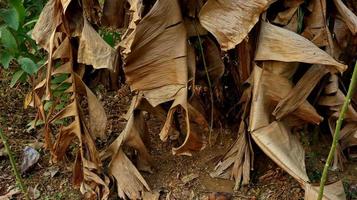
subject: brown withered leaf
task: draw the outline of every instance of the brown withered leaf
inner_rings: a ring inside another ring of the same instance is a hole
[[[221,53],[219,48],[213,40],[209,38],[203,42],[205,57],[207,63],[207,67],[210,78],[212,85],[215,85],[223,75],[225,70],[225,66],[224,65],[221,57]]]
[[[197,18],[198,15],[201,9],[204,4],[204,0],[181,0],[183,7],[182,12],[184,13],[182,14],[191,18]]]
[[[125,18],[125,4],[127,3],[126,0],[105,0],[103,10],[103,14],[101,19],[102,25],[114,28],[119,28],[123,27]]]
[[[284,0],[284,6],[287,8],[283,11],[278,13],[274,20],[272,22],[276,24],[287,26],[289,23],[292,19],[297,11],[299,7],[304,1],[302,0],[292,0],[294,1],[288,0]]]
[[[337,71],[342,72],[347,68],[346,65],[340,63],[333,59],[332,57],[305,38],[291,31],[278,27],[266,22],[262,21],[261,25],[261,29],[258,41],[258,45],[255,57],[255,60],[263,61],[266,60],[273,60],[287,62],[301,62],[315,64],[327,65],[334,66]]]
[[[282,99],[276,107],[272,114],[276,116],[277,117],[275,118],[279,120],[286,115],[294,111],[303,103],[319,81],[321,80],[321,78],[329,72],[325,67],[318,65],[314,65],[309,68],[309,69],[302,77],[294,87],[284,99]]]
[[[354,33],[354,36],[357,32],[357,16],[349,9],[348,8],[342,1],[343,0],[333,0],[336,7],[342,17],[343,20],[349,28],[353,35]]]
[[[142,199],[145,200],[159,200],[160,194],[158,191],[155,191],[151,192],[144,192],[142,196]]]
[[[339,116],[341,106],[342,107],[345,97],[343,93],[339,88],[338,83],[338,79],[337,75],[331,75],[331,76],[328,83],[324,89],[324,93],[320,98],[318,103],[323,106],[328,106],[329,108],[332,112],[330,116],[335,118],[336,120]],[[357,121],[357,112],[351,104],[350,104],[344,118],[345,121]]]
[[[141,138],[142,135],[145,134],[145,129],[144,120],[142,112],[132,110],[128,120],[127,124],[125,128],[117,139],[103,152],[101,154],[102,159],[107,159],[105,158],[111,157],[111,161],[109,165],[109,174],[115,178],[117,183],[118,195],[120,198],[124,198],[128,197],[131,199],[135,199],[139,198],[144,190],[145,189],[149,191],[150,189],[148,185],[137,169],[127,157],[122,149],[124,145],[134,148],[138,153],[137,165],[138,169],[151,172],[150,162],[151,158]],[[136,104],[133,101],[132,104]]]
[[[187,59],[188,77],[188,82],[192,81],[193,83],[193,85],[195,85],[195,81],[196,67],[196,55],[194,47],[191,45],[187,45],[188,49],[187,50]]]
[[[74,9],[81,9],[74,3],[70,10],[67,7],[71,1],[62,1],[57,3],[61,3],[63,10],[59,9],[60,5],[56,3],[59,7],[53,7],[51,12],[57,14],[53,16],[42,13],[43,19],[49,21],[56,25],[52,30],[49,25],[45,28],[41,28],[41,24],[37,23],[40,32],[37,36],[39,41],[44,41],[45,47],[49,54],[47,65],[47,69],[46,78],[37,85],[33,91],[34,103],[38,108],[39,118],[44,121],[44,128],[46,145],[51,151],[52,157],[52,161],[56,162],[63,159],[66,152],[71,144],[76,143],[78,146],[73,167],[73,182],[75,186],[82,186],[81,191],[87,195],[93,196],[100,198],[102,194],[105,197],[109,190],[107,187],[108,183],[103,184],[103,182],[99,176],[95,176],[92,174],[102,174],[101,169],[102,165],[100,159],[99,154],[96,149],[93,139],[95,137],[103,135],[106,122],[104,110],[92,92],[84,84],[81,79],[74,71],[73,66],[77,64],[74,58],[74,53],[73,46],[71,43],[72,31],[71,27],[65,26],[63,22],[67,20],[64,10],[69,16]],[[69,96],[67,106],[54,114],[54,105],[50,110],[45,112],[43,108],[44,100],[58,101],[51,95],[52,88],[50,83],[52,78],[60,75],[66,75],[69,77],[58,85],[61,85],[65,83],[70,85],[68,89],[64,91],[64,94]],[[87,96],[89,109],[91,126],[88,128],[85,122],[82,109],[78,100],[81,95]],[[51,128],[58,119],[68,119],[68,124],[59,128],[57,134],[54,135],[55,142],[52,144],[51,137],[53,137]],[[79,14],[83,10],[77,10]],[[65,23],[72,23],[68,21]]]
[[[340,17],[341,16],[337,16],[334,23],[334,27],[333,32],[335,36],[336,42],[339,48],[342,49],[346,49],[346,48],[349,43],[348,41],[351,39],[349,39],[351,36],[351,32],[350,32],[348,27],[343,21]]]
[[[307,182],[309,182],[309,179],[306,173],[305,164],[305,154],[304,150],[302,146],[296,137],[290,132],[289,128],[282,122],[278,122],[276,121],[262,128],[256,130],[252,132],[252,137],[258,146],[279,166],[296,179],[299,183],[303,185]]]
[[[103,138],[105,137],[105,133],[107,122],[107,117],[104,108],[100,102],[94,94],[84,83],[79,76],[75,75],[75,78],[77,89],[78,94],[87,96],[89,113],[89,126],[90,132],[94,138],[98,137]]]
[[[123,151],[119,150],[113,158],[110,164],[109,168],[109,172],[116,180],[118,192],[118,196],[125,199],[128,197],[130,199],[138,199],[141,197],[141,193],[145,190],[150,190],[150,189],[146,182],[139,172],[127,157]]]
[[[257,104],[260,109],[260,113],[254,113],[254,106],[252,106],[251,116],[251,120],[255,118],[260,117],[263,123],[258,125],[265,125],[263,126],[259,126],[251,132],[252,137],[258,146],[275,162],[298,181],[306,189],[305,196],[307,199],[315,195],[316,191],[309,190],[313,187],[309,184],[309,179],[306,173],[304,158],[305,159],[303,147],[295,136],[291,132],[291,127],[287,125],[285,121],[274,121],[267,125],[266,124],[270,122],[269,117],[270,111],[265,110],[270,107],[269,103],[261,104],[263,103],[258,104],[254,102],[258,98],[265,93],[267,93],[266,99],[272,100],[277,99],[279,95],[275,89],[269,91],[269,88],[280,83],[279,92],[284,91],[282,88],[289,89],[286,91],[291,91],[291,88],[287,87],[281,87],[287,84],[282,77],[277,74],[266,75],[264,80],[264,75],[267,69],[260,70],[256,65],[253,72],[253,82],[262,82],[263,86],[258,84],[259,89],[255,84],[253,88],[253,100],[252,105]],[[337,191],[343,191],[343,187],[338,186],[337,188],[328,188],[324,193],[325,197]],[[257,94],[258,90],[264,91],[264,93]],[[264,114],[262,118],[259,114],[261,113]],[[268,80],[274,80],[273,82]],[[264,88],[264,83],[266,84]]]
[[[84,168],[84,177],[85,181],[81,186],[80,190],[84,195],[86,199],[96,199],[107,200],[110,192],[108,187],[110,179],[106,176],[105,176],[104,180],[95,173],[91,171],[86,168]]]
[[[326,0],[314,0],[309,3],[312,4],[312,9],[311,13],[306,19],[306,26],[302,34],[301,35],[308,39],[316,45],[320,47],[322,46],[326,46],[328,45],[326,17]]]
[[[235,179],[235,185],[234,190],[239,189],[240,185],[245,185],[249,184],[250,178],[250,174],[251,166],[253,158],[253,153],[251,150],[251,146],[250,139],[243,121],[242,120],[238,133],[238,137],[237,139],[230,149],[225,155],[223,159],[216,165],[214,172],[210,173],[210,176],[215,177],[230,179]]]
[[[57,26],[58,20],[56,19],[60,13],[58,12],[58,8],[56,8],[56,0],[49,0],[46,4],[42,11],[36,24],[32,32],[32,37],[36,42],[36,43],[49,52],[50,45],[50,41],[49,39],[54,30]]]
[[[136,32],[135,30],[137,25],[142,18],[142,13],[144,9],[143,1],[139,0],[127,0],[130,5],[129,11],[130,15],[130,21],[127,29],[124,33],[122,38],[123,38],[118,45],[119,48],[123,48],[122,52],[122,56],[124,60],[126,56],[126,55],[131,52],[131,48],[130,48],[134,39]]]
[[[72,1],[73,0],[60,0],[60,2],[62,6],[63,11],[61,12],[66,13],[68,7]]]
[[[346,160],[343,152],[346,148],[357,145],[357,112],[350,103],[346,112],[344,120],[344,125],[342,126],[341,133],[337,147],[336,153],[334,158],[333,167],[335,169],[339,169],[337,168],[343,169],[343,165]],[[331,75],[331,76],[318,102],[319,105],[327,107],[329,112],[327,113],[328,117],[328,122],[331,134],[333,134],[335,130],[337,120],[339,116],[342,106],[344,102],[345,96],[339,88],[338,79],[338,75]]]
[[[186,155],[190,156],[192,153],[192,151],[196,151],[201,150],[205,147],[206,143],[204,139],[201,131],[195,131],[193,125],[192,127],[190,123],[190,119],[195,120],[197,124],[203,127],[207,127],[208,125],[201,113],[194,111],[194,108],[187,103],[187,88],[183,88],[178,91],[167,115],[167,117],[163,127],[160,133],[160,139],[164,141],[168,139],[169,134],[172,129],[173,119],[174,114],[178,109],[182,109],[183,113],[183,117],[185,121],[186,127],[186,131],[187,131],[185,140],[181,146],[172,149],[173,154],[180,155]]]
[[[251,100],[252,86],[250,85],[245,90],[241,99],[241,104],[244,108],[241,118],[240,126],[238,132],[238,136],[235,142],[224,156],[216,166],[214,171],[210,173],[210,176],[215,177],[230,179],[235,178],[235,185],[234,190],[237,190],[241,185],[245,185],[249,184],[250,178],[250,171],[254,162],[254,155],[250,139],[250,135],[247,130],[245,119],[249,114],[250,104]]]
[[[323,200],[344,200],[346,199],[346,195],[344,191],[344,188],[341,180],[336,182],[328,185],[326,185],[324,189]],[[313,186],[309,184],[306,184],[305,189],[305,194],[304,199],[307,200],[316,200],[318,196],[319,188],[319,186]]]
[[[222,0],[218,1],[214,0],[208,0],[202,8],[200,12],[199,17],[202,26],[215,36],[221,46],[221,50],[228,50],[234,48],[238,44],[245,38],[256,23],[258,22],[260,14],[265,11],[268,7],[275,0],[254,0],[250,1],[240,0]]]
[[[253,39],[249,37],[246,37],[237,47],[238,55],[240,63],[240,67],[238,68],[239,72],[238,74],[239,74],[240,81],[243,82],[247,80],[249,78],[253,67],[252,66],[252,62],[254,55],[254,50],[255,44],[253,44]]]
[[[82,0],[81,3],[82,8],[84,15],[85,18],[91,23],[99,25],[100,24],[99,20],[100,21],[99,17],[101,14],[101,8],[98,0]]]
[[[263,69],[268,71],[276,75],[278,75],[291,80],[293,77],[299,66],[299,63],[295,62],[288,62],[270,61],[264,61],[262,64]]]
[[[185,27],[186,28],[188,37],[200,36],[207,35],[208,33],[208,32],[200,23],[198,19],[199,18],[194,18],[184,17],[184,21]]]
[[[186,85],[188,78],[187,33],[182,18],[178,1],[166,1],[158,0],[151,9],[146,16],[141,19],[139,15],[139,7],[135,1],[131,2],[132,9],[137,17],[132,19],[131,25],[128,29],[132,29],[130,33],[126,35],[121,45],[124,49],[122,51],[125,65],[124,69],[128,84],[130,85],[131,89],[139,91],[139,95],[145,98],[154,107],[162,103],[173,100],[171,107],[168,112],[166,120],[160,134],[160,138],[165,141],[168,137],[171,128],[173,116],[177,109],[183,109],[187,132],[185,141],[180,147],[172,149],[175,154],[179,154],[190,155],[192,150],[201,150],[204,146],[204,141],[201,137],[199,132],[191,131],[189,116],[190,116],[187,104],[187,90]]]
[[[272,114],[274,108],[283,98],[287,96],[292,89],[292,82],[286,78],[282,76],[261,68],[255,65],[253,72],[253,95],[251,108],[249,120],[249,130],[253,131],[266,126],[275,120],[275,118]],[[312,123],[317,123],[321,122],[322,118],[316,111],[314,107],[305,100],[291,115],[299,118],[302,120]]]
[[[84,20],[84,24],[82,32],[79,43],[78,52],[78,56],[77,61],[84,64],[91,65],[96,69],[105,68],[112,70],[114,70],[115,63],[117,62],[117,51],[104,41],[101,37],[93,28],[88,21]]]
[[[145,90],[152,89],[168,85],[174,85],[176,84],[185,85],[187,81],[187,37],[185,28],[177,0],[171,1],[166,1],[158,0],[155,4],[150,12],[137,24],[133,34],[133,39],[129,36],[123,40],[123,43],[128,44],[123,51],[125,64],[124,69],[127,83],[130,85],[132,90]],[[164,20],[157,20],[159,19],[166,19]],[[130,40],[132,40],[130,45]]]

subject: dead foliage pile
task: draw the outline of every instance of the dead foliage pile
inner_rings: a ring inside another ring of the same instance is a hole
[[[62,161],[71,150],[73,157],[73,182],[87,198],[107,199],[109,194],[109,184],[116,184],[119,198],[140,199],[144,191],[149,191],[150,187],[138,171],[151,171],[150,155],[143,141],[146,136],[145,112],[151,112],[164,122],[159,136],[162,141],[177,140],[182,144],[172,149],[173,155],[189,155],[206,147],[211,141],[211,126],[218,127],[227,124],[238,127],[237,139],[211,173],[212,177],[235,179],[235,189],[249,183],[254,161],[253,141],[276,163],[299,182],[305,190],[305,199],[316,199],[317,188],[311,185],[306,172],[304,149],[295,134],[299,130],[304,130],[308,126],[319,126],[326,123],[332,132],[346,93],[345,86],[349,79],[356,56],[357,4],[353,1],[334,0],[328,6],[325,0],[159,0],[106,0],[102,6],[97,0],[49,0],[31,34],[37,43],[48,52],[48,61],[41,69],[32,92],[27,97],[26,104],[35,106],[38,110],[36,120],[43,122],[43,131],[47,149],[51,152],[53,162]],[[100,153],[96,146],[96,139],[106,137],[106,115],[100,102],[82,80],[88,66],[98,70],[103,68],[124,73],[126,81],[134,95],[130,108],[126,116],[127,125],[117,139]],[[335,157],[334,167],[342,169],[348,155],[346,149],[357,145],[357,96],[355,95],[347,113]],[[121,39],[114,48],[107,44],[98,33],[100,26],[121,32]],[[345,199],[341,181],[326,186],[325,199]],[[66,106],[58,111],[55,106],[63,102]],[[134,150],[134,156],[127,156],[128,149]],[[62,95],[55,94],[62,87]],[[52,101],[51,106],[45,106],[48,101]],[[62,119],[62,125],[55,124]]]

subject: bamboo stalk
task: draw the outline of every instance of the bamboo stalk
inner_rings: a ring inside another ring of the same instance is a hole
[[[353,72],[351,80],[346,97],[344,103],[340,112],[339,118],[338,118],[332,143],[328,157],[326,162],[324,168],[320,183],[320,188],[317,200],[321,200],[323,196],[324,186],[327,179],[328,170],[329,168],[335,153],[337,143],[339,139],[340,135],[340,131],[344,117],[349,105],[354,92],[355,92],[355,89],[357,81],[357,61],[356,63]]]
[[[2,133],[2,129],[0,129],[0,138],[2,139],[5,149],[7,152],[10,162],[12,166],[13,172],[16,178],[16,181],[22,192],[25,196],[26,199],[29,200],[28,194],[26,190],[26,187],[22,181],[21,175],[20,175],[18,170],[16,166],[16,162],[13,156],[10,148],[6,138],[3,132]]]

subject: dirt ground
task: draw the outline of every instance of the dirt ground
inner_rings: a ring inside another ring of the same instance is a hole
[[[251,175],[251,184],[242,188],[237,191],[233,192],[234,181],[210,178],[209,174],[213,169],[218,158],[223,155],[229,146],[233,143],[235,130],[215,130],[213,134],[219,134],[213,146],[207,147],[202,151],[195,154],[191,157],[183,156],[173,156],[171,152],[173,144],[160,142],[158,134],[162,124],[152,116],[147,123],[150,135],[149,148],[154,159],[153,174],[142,173],[153,191],[158,191],[161,195],[160,199],[206,199],[213,194],[222,194],[216,192],[226,192],[221,195],[228,197],[232,195],[232,199],[303,199],[304,191],[295,180],[278,167],[256,147],[254,169]],[[26,110],[23,107],[23,100],[28,87],[22,86],[13,88],[9,87],[10,78],[0,76],[0,125],[7,137],[19,166],[21,163],[24,146],[33,146],[37,147],[41,155],[39,162],[22,177],[28,187],[37,188],[40,194],[38,199],[46,199],[56,200],[65,199],[70,200],[83,198],[78,189],[74,189],[71,184],[71,163],[61,163],[54,165],[49,162],[50,155],[42,146],[43,142],[40,130],[27,131],[26,125],[35,117],[35,110],[31,108]],[[130,97],[119,98],[116,92],[107,92],[98,86],[96,92],[105,107],[108,117],[108,141],[101,141],[100,146],[104,146],[114,140],[127,123],[120,118],[126,111],[130,101]],[[321,145],[320,151],[307,148],[306,161],[309,176],[314,182],[318,183],[326,152],[326,145]],[[342,178],[346,187],[346,192],[350,199],[357,198],[357,162],[350,162],[344,173],[335,173],[331,175],[331,179]],[[16,185],[7,156],[0,155],[0,196],[6,193]],[[118,199],[114,191],[110,199]],[[18,195],[15,199],[22,199]],[[329,141],[328,136],[324,140]]]

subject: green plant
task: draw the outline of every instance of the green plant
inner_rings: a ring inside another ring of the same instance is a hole
[[[13,170],[14,176],[15,174],[17,184],[18,186],[21,190],[23,194],[24,194],[26,199],[29,199],[28,194],[26,190],[26,187],[23,182],[18,170],[16,166],[16,162],[14,158],[11,150],[4,133],[3,134],[2,129],[0,129],[0,138],[3,142],[5,148],[8,154],[9,159]]]
[[[5,69],[9,68],[11,62],[14,62],[19,68],[13,73],[10,85],[12,87],[17,83],[26,81],[28,76],[36,73],[40,65],[44,63],[43,57],[37,46],[30,36],[31,35],[31,31],[42,9],[45,0],[34,1],[26,0],[7,0],[5,8],[0,8],[0,55],[1,53],[0,62],[1,66]]]
[[[343,121],[352,97],[355,91],[355,89],[357,82],[357,63],[356,61],[354,68],[351,80],[345,100],[340,112],[335,129],[334,136],[333,134],[333,139],[328,157],[324,167],[320,183],[320,188],[318,196],[318,200],[322,200],[323,194],[325,183],[327,179],[328,170],[332,161],[333,157],[334,157],[337,144],[340,137],[340,132]]]
[[[346,180],[343,180],[343,184],[344,190],[346,194],[346,199],[357,199],[357,190],[353,188],[353,185],[351,188],[351,184]]]

